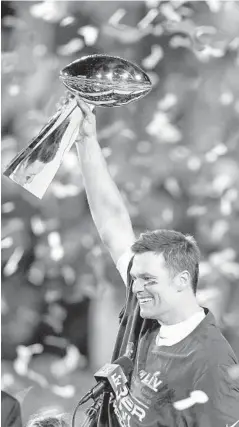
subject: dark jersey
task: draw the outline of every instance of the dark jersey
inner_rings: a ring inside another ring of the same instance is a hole
[[[156,320],[143,320],[139,315],[139,309],[137,301],[132,292],[132,283],[129,283],[126,306],[123,315],[114,353],[112,360],[124,354],[128,355],[134,362],[134,370],[128,385],[123,387],[119,385],[115,396],[105,395],[99,422],[100,426],[145,427],[233,427],[239,425],[239,381],[231,380],[227,370],[238,362],[230,346],[215,324],[214,316],[208,310],[204,309],[206,316],[198,326],[185,338],[176,344],[169,346],[156,346],[156,339],[160,326]]]

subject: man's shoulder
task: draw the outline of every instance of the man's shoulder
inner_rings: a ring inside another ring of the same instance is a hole
[[[212,368],[216,366],[230,366],[238,363],[236,356],[231,346],[222,333],[220,329],[216,324],[215,320],[212,314],[210,312],[206,317],[208,316],[208,319],[206,319],[202,328],[200,328],[194,338],[197,345],[198,352],[197,356],[200,362],[205,369]]]

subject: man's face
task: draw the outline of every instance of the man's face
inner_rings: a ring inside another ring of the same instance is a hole
[[[146,252],[141,254],[136,254],[134,258],[131,270],[131,276],[134,278],[133,291],[136,295],[138,299],[140,308],[140,316],[144,318],[155,319],[163,321],[165,317],[170,319],[170,313],[174,313],[175,309],[178,305],[179,297],[174,281],[177,279],[172,278],[168,269],[165,264],[164,258],[162,254],[155,254],[152,252]]]

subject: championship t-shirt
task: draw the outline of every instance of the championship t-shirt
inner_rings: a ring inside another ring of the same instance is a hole
[[[118,337],[117,351],[124,349],[125,354],[131,355],[135,346],[131,338],[134,329],[134,336],[138,336],[136,351],[134,358],[134,369],[128,384],[123,386],[119,384],[115,395],[110,404],[114,409],[116,417],[109,425],[116,427],[117,423],[123,427],[233,427],[239,425],[239,380],[232,379],[229,374],[229,368],[235,365],[237,361],[232,349],[215,324],[215,319],[208,309],[204,309],[203,317],[196,320],[192,330],[178,341],[173,336],[172,345],[164,345],[165,332],[160,341],[160,325],[154,321],[143,322],[148,327],[142,327],[136,300],[133,304],[133,296],[128,293],[127,300],[128,313],[126,317],[127,322],[131,324],[131,332],[127,332],[127,323],[123,331]],[[128,254],[124,260],[125,265]],[[134,306],[134,313],[131,312]]]

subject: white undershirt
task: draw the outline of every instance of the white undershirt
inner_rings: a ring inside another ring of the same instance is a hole
[[[179,342],[189,335],[201,322],[206,316],[203,309],[202,309],[196,313],[186,320],[181,322],[174,325],[161,325],[160,331],[156,338],[156,344],[160,346],[164,345],[165,346],[170,346],[175,344]]]

